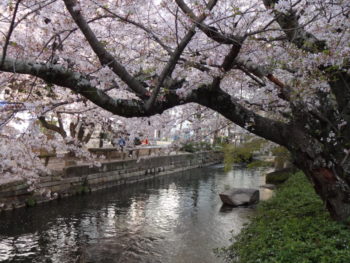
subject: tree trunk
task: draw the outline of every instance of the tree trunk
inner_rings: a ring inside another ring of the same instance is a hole
[[[344,179],[347,175],[344,171],[341,163],[337,163],[330,168],[318,165],[320,159],[327,161],[324,163],[330,163],[333,161],[331,156],[327,156],[324,152],[322,156],[318,156],[312,159],[308,156],[299,152],[297,155],[293,154],[295,163],[296,166],[301,169],[311,182],[316,192],[321,198],[330,214],[333,219],[339,221],[344,222],[350,219],[350,186],[348,181]]]
[[[99,148],[103,148],[105,134],[106,133],[100,132],[99,137]]]

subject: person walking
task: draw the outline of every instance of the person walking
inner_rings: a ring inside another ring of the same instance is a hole
[[[120,148],[123,153],[124,146],[125,148],[126,143],[125,139],[121,136],[118,141],[118,145]]]

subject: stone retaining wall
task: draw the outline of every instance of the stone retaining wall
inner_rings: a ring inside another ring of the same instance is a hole
[[[24,180],[14,181],[0,186],[0,211],[7,210],[28,206],[33,206],[39,203],[45,202],[73,195],[86,193],[118,185],[133,183],[150,179],[158,176],[213,164],[220,162],[224,156],[219,152],[200,152],[202,153],[171,155],[169,156],[146,157],[142,159],[136,160],[119,161],[103,163],[100,167],[91,167],[87,165],[67,167],[57,175],[42,177],[35,192],[28,192],[28,186]]]

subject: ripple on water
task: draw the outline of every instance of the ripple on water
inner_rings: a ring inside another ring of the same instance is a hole
[[[40,206],[29,210],[23,209],[4,214],[0,218],[0,262],[75,262],[79,257],[84,258],[85,262],[151,262],[174,263],[191,262],[212,263],[221,261],[214,256],[212,249],[228,245],[232,229],[233,234],[237,234],[254,210],[249,208],[231,208],[223,207],[218,193],[229,187],[257,187],[264,184],[264,178],[257,173],[244,170],[237,170],[224,174],[222,166],[194,170],[164,177],[126,187],[117,187],[85,196],[64,199],[59,202]],[[17,226],[12,222],[21,222]]]

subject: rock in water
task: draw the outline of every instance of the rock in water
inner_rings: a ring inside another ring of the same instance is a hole
[[[228,205],[235,206],[250,205],[255,204],[259,202],[259,190],[255,189],[247,188],[234,188],[229,190],[228,190],[221,193],[219,195],[223,203]]]

